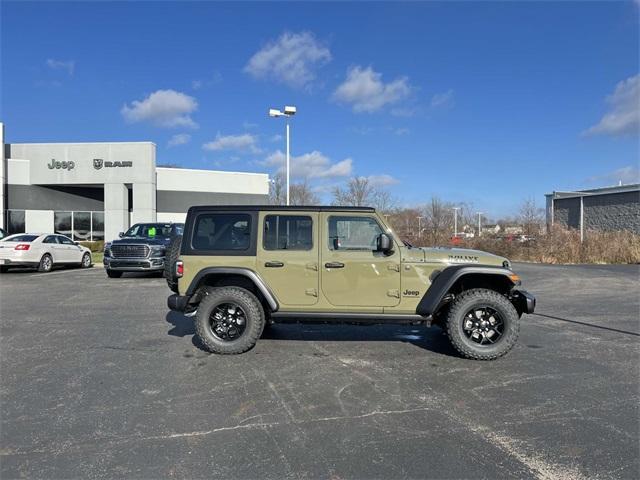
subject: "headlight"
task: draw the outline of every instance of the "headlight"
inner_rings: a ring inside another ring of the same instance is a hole
[[[104,256],[111,256],[110,248],[111,246],[111,242],[105,242],[103,252]]]
[[[165,255],[165,250],[166,250],[164,246],[152,246],[151,249],[150,257],[164,257]]]

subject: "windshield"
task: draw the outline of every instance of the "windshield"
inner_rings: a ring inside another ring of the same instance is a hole
[[[126,237],[157,238],[168,238],[171,236],[172,224],[154,223],[149,224],[137,224],[131,227],[124,235]]]
[[[0,240],[0,241],[19,242],[27,242],[27,243],[31,242],[36,239],[40,235],[24,234],[16,234],[4,238]]]

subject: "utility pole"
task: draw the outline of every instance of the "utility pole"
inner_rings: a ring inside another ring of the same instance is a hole
[[[477,212],[478,218],[478,237],[482,236],[481,235],[481,214],[482,216],[483,212]]]
[[[454,235],[456,238],[458,233],[457,230],[457,214],[459,209],[460,211],[460,207],[453,207],[454,213]]]
[[[419,216],[417,217],[418,221],[418,239],[422,238],[421,237],[421,231],[422,233],[421,224],[421,219],[424,217],[420,216]]]

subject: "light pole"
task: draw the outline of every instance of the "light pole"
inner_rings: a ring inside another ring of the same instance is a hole
[[[295,106],[285,106],[283,111],[274,108],[269,109],[269,116],[275,118],[283,116],[287,118],[286,123],[286,205],[290,205],[290,131],[289,118],[296,114],[297,110]]]
[[[481,214],[482,216],[483,212],[477,212],[478,218],[478,237],[482,236],[481,235]]]
[[[422,238],[421,237],[421,230],[422,232],[421,225],[421,219],[424,217],[420,216],[417,216],[418,222],[418,239]]]
[[[460,207],[453,207],[454,213],[454,236],[457,237],[457,215],[459,209],[460,211]]]

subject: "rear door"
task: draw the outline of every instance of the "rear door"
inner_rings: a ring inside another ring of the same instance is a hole
[[[58,235],[48,235],[43,239],[42,244],[43,252],[41,253],[47,252],[51,254],[54,263],[64,263],[66,248],[58,242]]]
[[[382,311],[382,307],[396,306],[400,300],[400,255],[397,246],[391,256],[376,251],[377,237],[385,231],[373,215],[361,213],[327,213],[322,214],[323,237],[321,244],[321,286],[323,294],[332,305],[362,309],[370,309]]]
[[[275,295],[281,306],[305,306],[314,305],[318,300],[319,277],[318,266],[318,212],[276,212],[272,213],[262,212],[260,218],[261,232],[258,239],[257,259],[258,263],[258,272]]]

